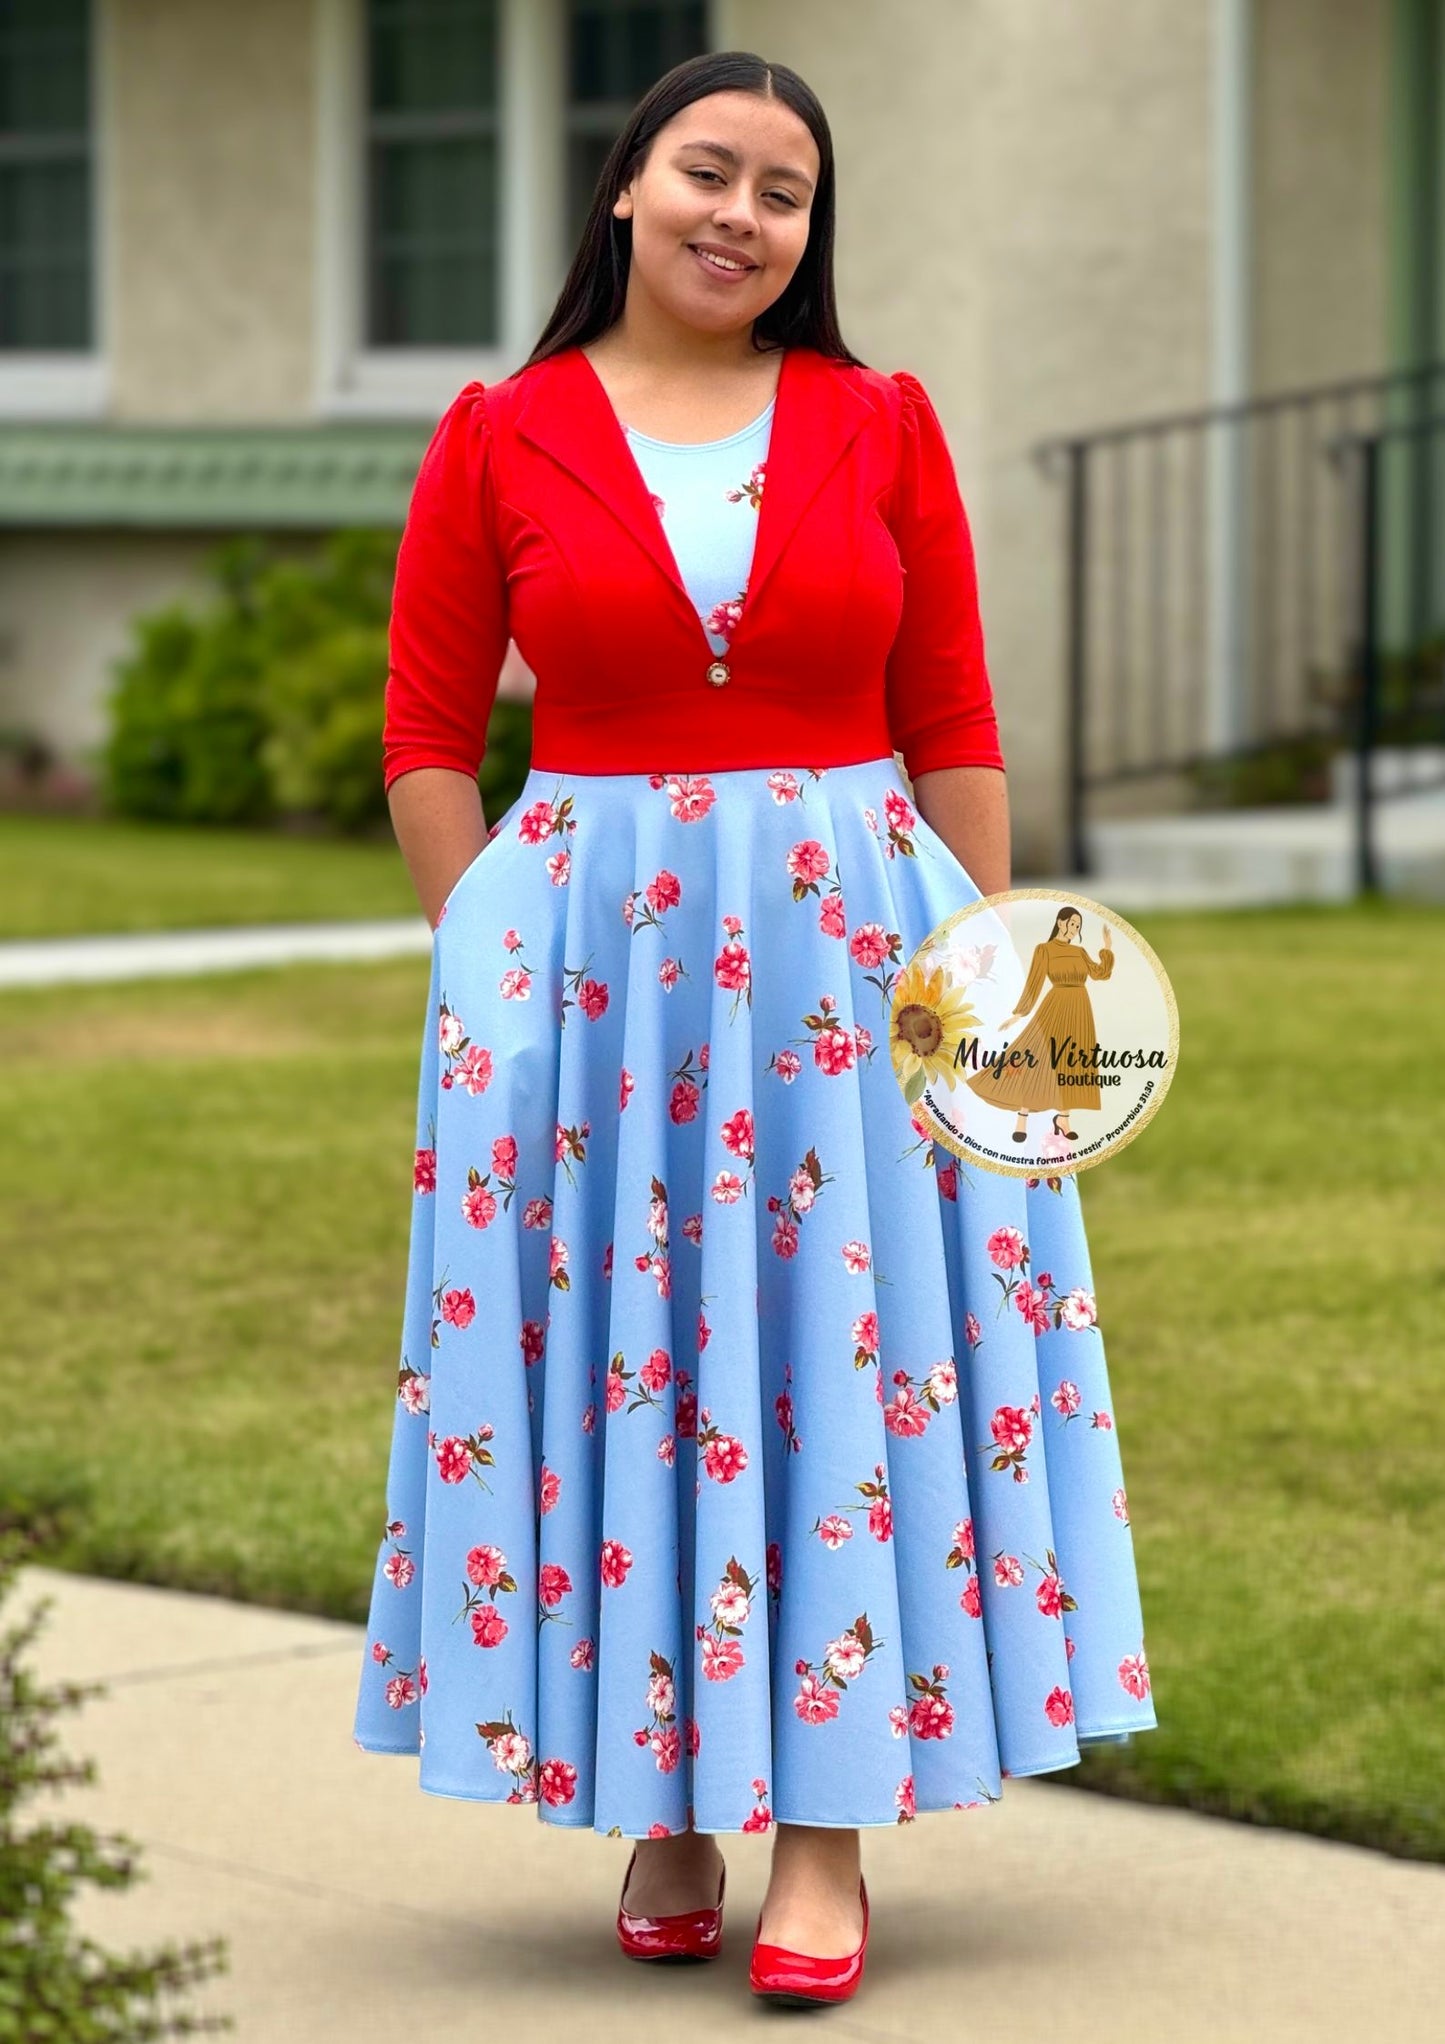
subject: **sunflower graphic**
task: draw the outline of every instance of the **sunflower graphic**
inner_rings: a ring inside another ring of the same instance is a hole
[[[932,1078],[946,1079],[951,1091],[957,1083],[956,1054],[967,1031],[978,1026],[979,1019],[963,991],[951,986],[941,964],[928,969],[915,959],[900,973],[894,989],[890,1028],[890,1055],[907,1104],[915,1104]]]

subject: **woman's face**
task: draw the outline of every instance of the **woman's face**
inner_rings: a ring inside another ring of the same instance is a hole
[[[1081,930],[1081,919],[1076,916],[1064,919],[1059,928],[1059,936],[1062,941],[1071,943],[1077,941]]]
[[[717,334],[747,328],[783,294],[801,259],[808,239],[811,204],[820,168],[818,151],[807,125],[781,102],[742,92],[720,92],[693,102],[656,133],[645,164],[618,196],[612,211],[633,224],[629,294],[640,289],[682,324]],[[709,261],[699,245],[732,258],[728,267]]]

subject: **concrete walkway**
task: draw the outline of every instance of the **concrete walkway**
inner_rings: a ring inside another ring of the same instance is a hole
[[[303,961],[371,960],[431,951],[431,932],[424,917],[418,916],[364,921],[314,922],[197,930],[0,942],[0,988],[185,976]]]
[[[749,1994],[746,1964],[769,1866],[767,1839],[731,1837],[724,1955],[706,1967],[652,1969],[621,1957],[613,1928],[627,1842],[545,1826],[532,1808],[462,1804],[420,1794],[414,1760],[362,1754],[350,1741],[361,1628],[30,1568],[6,1614],[13,1621],[43,1592],[58,1599],[30,1656],[43,1679],[106,1679],[109,1693],[59,1720],[63,1752],[97,1761],[98,1782],[66,1793],[47,1810],[127,1832],[141,1843],[147,1879],[128,1892],[83,1895],[76,1920],[113,1950],[221,1933],[231,1944],[231,1971],[195,1992],[191,2006],[234,2014],[240,2044],[394,2044],[397,2038],[634,2040],[645,2035],[752,2036],[779,2014]],[[1121,2034],[1178,2044],[1422,2044],[1439,2036],[1438,1976],[1445,1961],[1445,1870],[1310,1838],[1082,1793],[1065,1775],[1005,1783],[1002,1802],[866,1834],[863,1855],[874,1913],[867,1977],[852,2002],[815,2015],[830,2037],[881,2043],[922,2037],[1116,2044]]]
[[[0,942],[0,988],[146,979],[240,970],[303,961],[363,961],[430,952],[432,934],[422,915],[387,919],[304,923]],[[1045,888],[1065,899],[1077,891],[1127,915],[1134,911],[1216,909],[1266,904],[1272,897],[1245,884],[1208,884],[1183,878],[1152,880],[1134,876],[1090,883],[1063,876],[1020,878],[1016,886]]]

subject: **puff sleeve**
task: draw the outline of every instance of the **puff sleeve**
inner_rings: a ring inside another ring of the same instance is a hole
[[[401,774],[420,767],[447,767],[475,776],[485,753],[486,732],[509,639],[506,574],[496,541],[494,482],[484,384],[468,382],[442,416],[420,465],[398,551],[389,629],[389,656],[383,729],[383,780],[387,790]]]
[[[886,667],[886,691],[890,733],[911,780],[928,771],[953,765],[980,765],[1004,769],[986,660],[971,534],[950,452],[940,421],[920,381],[905,370],[892,374],[903,395],[898,471],[891,495],[889,521],[905,574],[903,612]]]

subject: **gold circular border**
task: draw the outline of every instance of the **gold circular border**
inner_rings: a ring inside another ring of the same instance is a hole
[[[1044,899],[1094,911],[1111,927],[1124,930],[1149,963],[1164,996],[1169,1023],[1167,1080],[1145,1112],[1135,1118],[1126,1132],[1100,1155],[1090,1158],[1051,1160],[1047,1169],[1042,1162],[1029,1165],[986,1159],[972,1152],[955,1150],[953,1141],[940,1132],[940,1125],[922,1098],[915,1106],[904,1101],[910,1113],[927,1122],[933,1139],[960,1161],[1011,1178],[1039,1178],[1074,1176],[1111,1159],[1136,1138],[1150,1122],[1172,1086],[1179,1055],[1179,1016],[1172,985],[1153,947],[1127,919],[1087,895],[1063,888],[1017,888],[979,897],[934,926],[909,959],[905,970],[913,966],[920,953],[940,937],[982,910],[1015,900]],[[893,1023],[893,998],[889,999],[890,1040]]]

